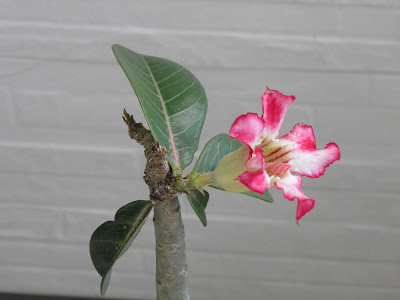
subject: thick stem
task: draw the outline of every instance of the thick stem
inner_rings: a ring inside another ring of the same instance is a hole
[[[154,222],[156,242],[156,278],[157,300],[190,300],[187,283],[188,279],[188,269],[185,248],[185,238],[184,228],[181,217],[180,205],[177,197],[172,197],[156,204],[154,208]]]
[[[188,276],[186,254],[185,252],[184,229],[181,217],[180,206],[177,196],[177,192],[174,186],[175,179],[167,159],[168,150],[157,143],[154,139],[150,131],[145,128],[141,123],[136,123],[133,117],[124,110],[124,114],[123,118],[128,127],[129,135],[145,148],[145,156],[147,160],[144,179],[149,188],[150,192],[149,198],[154,205],[154,222],[156,241],[156,287],[158,300],[190,300],[187,284]]]

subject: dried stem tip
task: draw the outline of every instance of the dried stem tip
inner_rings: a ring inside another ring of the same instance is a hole
[[[152,147],[156,145],[156,142],[151,133],[151,131],[145,128],[142,123],[138,123],[134,120],[133,116],[128,114],[125,109],[124,109],[122,118],[128,127],[128,132],[130,137],[135,140],[147,150],[152,148]]]
[[[153,137],[150,130],[145,128],[142,123],[135,122],[133,116],[128,114],[124,108],[123,117],[122,117],[128,128],[129,136],[145,148],[145,156],[147,160],[144,179],[150,190],[150,200],[155,204],[175,196],[176,192],[173,184],[175,181],[172,171],[167,159],[168,149],[159,145],[159,144]]]

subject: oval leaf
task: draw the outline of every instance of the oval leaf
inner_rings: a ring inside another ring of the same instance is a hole
[[[194,154],[198,147],[199,140],[207,109],[207,101],[205,92],[201,84],[193,74],[179,64],[166,59],[139,54],[119,45],[113,45],[112,49],[116,58],[129,80],[139,100],[142,109],[153,136],[159,144],[169,150],[168,159],[176,174],[180,174],[185,167],[191,163]]]
[[[200,191],[193,189],[187,191],[187,197],[193,209],[199,218],[205,228],[207,225],[207,220],[205,210],[208,203],[209,197],[209,193],[206,191],[204,191],[204,196]]]
[[[120,208],[115,215],[115,221],[108,221],[99,226],[92,235],[90,242],[90,253],[93,264],[102,278],[101,285],[101,294],[104,295],[109,284],[113,264],[124,254],[138,234],[153,206],[149,201],[139,200],[130,203]]]
[[[230,138],[227,134],[219,134],[211,139],[206,145],[203,150],[194,168],[199,173],[204,173],[213,172],[217,166],[219,161],[225,156],[230,153],[238,149],[244,145],[234,138]],[[268,190],[265,190],[264,194],[254,193],[256,192],[251,191],[243,193],[244,194],[260,199],[264,201],[272,203],[273,199],[271,195]],[[212,187],[217,189],[224,190],[216,185],[209,185]]]

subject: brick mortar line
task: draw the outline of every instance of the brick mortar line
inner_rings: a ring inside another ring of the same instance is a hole
[[[211,274],[209,275],[200,275],[192,276],[192,281],[198,279],[207,279],[211,277],[218,277],[221,281],[228,280],[247,282],[263,284],[274,284],[274,286],[291,287],[294,285],[298,287],[322,288],[327,287],[338,287],[336,288],[345,287],[359,289],[361,286],[363,289],[374,290],[387,290],[400,291],[400,287],[376,286],[367,285],[347,284],[334,284],[314,282],[288,281],[282,282],[282,280],[276,279],[271,280],[271,279],[266,280],[253,278],[249,279],[226,277],[214,276]],[[46,268],[28,267],[6,266],[0,266],[0,272],[3,270],[8,271],[12,270],[24,272],[28,271],[33,272],[56,272],[60,270],[56,268]],[[135,275],[130,272],[120,271],[115,270],[113,273],[126,276],[127,275],[132,278],[152,278],[153,280],[154,275],[149,275],[151,274],[143,271],[142,276]],[[72,269],[65,272],[85,274],[92,274],[93,272],[89,270],[82,270]]]
[[[281,256],[277,255],[273,256],[266,256],[259,253],[251,254],[244,252],[230,252],[230,253],[206,250],[189,250],[186,252],[190,255],[219,256],[223,255],[232,258],[240,257],[241,258],[268,261],[272,261],[286,263],[292,263],[301,262],[329,264],[344,263],[342,264],[350,263],[359,264],[382,265],[390,265],[397,264],[399,261],[378,261],[363,259],[345,259],[324,258],[309,256],[311,257],[303,256]],[[23,244],[33,246],[48,246],[57,246],[61,247],[68,246],[82,249],[82,248],[86,249],[88,246],[81,243],[71,243],[60,245],[60,243],[51,241],[47,242],[40,241],[8,240],[0,240],[0,245],[4,245]],[[130,250],[132,253],[137,251],[141,254],[147,255],[149,254],[154,255],[152,248],[141,246],[136,246],[134,249]]]
[[[168,34],[196,36],[212,37],[226,37],[246,39],[257,39],[296,42],[300,41],[304,42],[315,43],[320,45],[324,43],[328,45],[333,43],[342,44],[345,42],[348,44],[371,45],[375,44],[379,46],[388,45],[400,46],[400,40],[374,39],[370,37],[365,37],[332,35],[298,34],[276,33],[268,34],[260,32],[246,31],[215,30],[211,31],[198,29],[182,29],[150,27],[128,26],[104,25],[78,24],[73,24],[46,22],[8,22],[0,21],[0,27],[30,27],[28,28],[37,27],[42,28],[46,30],[50,33],[54,32],[56,36],[49,37],[60,37],[56,30],[61,29],[79,30],[81,32],[85,30],[89,32],[94,31],[102,32],[103,31],[123,33],[150,34]],[[15,37],[27,34],[31,39],[33,36],[27,33],[18,33],[11,36]],[[39,40],[41,38],[40,34],[36,36]]]

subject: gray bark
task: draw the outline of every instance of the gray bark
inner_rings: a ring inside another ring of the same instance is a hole
[[[177,196],[157,203],[154,208],[154,222],[156,241],[156,278],[157,300],[190,300],[188,289],[188,268],[185,249],[185,237],[184,228],[181,217],[180,205]]]

